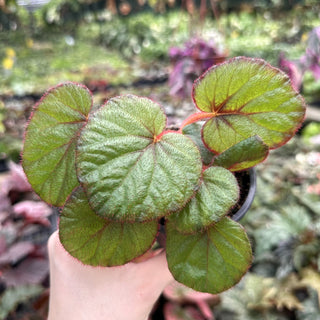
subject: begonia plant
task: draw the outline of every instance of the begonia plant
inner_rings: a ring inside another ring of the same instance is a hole
[[[192,97],[198,111],[185,119],[177,131],[166,128],[167,119],[162,107],[150,99],[129,94],[112,98],[99,108],[92,108],[92,95],[85,86],[74,83],[64,83],[49,90],[35,107],[26,130],[22,159],[22,164],[29,181],[36,193],[47,203],[61,208],[59,231],[61,243],[70,254],[85,264],[110,267],[122,265],[142,255],[152,247],[159,231],[160,221],[165,223],[166,244],[165,248],[169,269],[177,281],[198,291],[213,293],[221,292],[235,285],[247,271],[253,259],[250,242],[243,227],[228,215],[239,199],[240,190],[234,173],[248,169],[263,161],[267,157],[269,150],[282,146],[294,135],[304,119],[305,106],[302,98],[293,88],[287,75],[262,60],[238,57],[212,67],[194,82]]]

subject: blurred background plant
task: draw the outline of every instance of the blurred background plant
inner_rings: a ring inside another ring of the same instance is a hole
[[[161,15],[157,16],[153,13],[149,12],[144,12],[138,15],[128,16],[107,16],[109,22],[100,26],[99,42],[107,48],[119,51],[125,58],[130,60],[134,57],[139,55],[144,61],[168,60],[168,50],[173,43],[180,43],[187,38],[187,21],[185,16],[176,14],[169,13],[165,16]]]
[[[49,207],[38,198],[31,190],[20,165],[10,162],[7,174],[1,175],[0,202],[0,221],[1,225],[0,234],[0,276],[1,274],[0,287],[1,296],[0,305],[0,319],[8,319],[10,314],[14,315],[14,318],[20,319],[37,315],[38,317],[45,318],[47,310],[48,289],[48,274],[49,270],[47,257],[46,244],[48,236],[57,222],[58,221],[54,221],[53,209]],[[29,307],[25,306],[20,313],[18,306],[33,298],[33,305]]]
[[[288,73],[294,86],[297,90],[302,92],[309,102],[320,104],[320,26],[313,28],[308,37],[305,53],[297,60],[287,60],[282,52],[281,56],[280,54],[279,65],[284,71]]]
[[[57,212],[42,203],[25,182],[19,164],[24,127],[35,103],[49,87],[64,81],[77,81],[85,84],[93,91],[95,104],[99,104],[112,96],[130,92],[138,95],[147,96],[161,103],[169,117],[168,126],[176,125],[195,109],[189,94],[192,81],[210,65],[238,55],[263,58],[288,73],[297,89],[302,91],[308,102],[306,121],[296,138],[284,147],[272,153],[266,162],[258,166],[258,191],[253,205],[243,222],[253,244],[255,259],[251,269],[238,286],[219,296],[202,295],[179,286],[168,288],[161,297],[151,318],[155,320],[200,320],[204,319],[227,320],[319,320],[320,264],[320,134],[319,95],[319,39],[320,3],[315,0],[226,0],[214,1],[188,0],[182,1],[162,0],[0,0],[0,243],[0,319],[13,320],[45,319],[48,297],[48,268],[45,241],[56,226]]]
[[[209,68],[214,65],[222,62],[226,59],[227,53],[223,51],[223,49],[218,47],[213,41],[206,41],[196,36],[185,42],[183,47],[171,47],[169,51],[169,55],[172,65],[172,69],[169,78],[170,95],[182,98],[190,97],[192,90],[192,86],[195,79]]]

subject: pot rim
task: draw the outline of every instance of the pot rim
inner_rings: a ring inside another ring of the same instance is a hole
[[[250,208],[254,199],[256,190],[256,176],[257,178],[256,170],[253,168],[251,168],[247,171],[249,171],[250,182],[249,191],[248,193],[245,201],[241,207],[236,213],[232,215],[232,219],[235,221],[237,221],[241,220]]]

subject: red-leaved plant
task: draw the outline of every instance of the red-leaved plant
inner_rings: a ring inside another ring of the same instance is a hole
[[[98,109],[92,110],[92,96],[86,87],[73,83],[66,83],[50,89],[35,107],[26,131],[23,153],[23,167],[30,183],[38,195],[51,205],[62,207],[59,229],[60,240],[69,253],[84,263],[96,266],[115,266],[124,264],[145,253],[154,244],[159,228],[159,220],[165,221],[167,265],[176,280],[198,291],[213,293],[221,292],[235,285],[247,271],[252,261],[252,253],[250,243],[242,226],[228,217],[228,213],[237,203],[239,196],[239,187],[233,172],[247,170],[265,159],[270,149],[278,148],[292,137],[303,121],[305,111],[304,100],[292,87],[289,79],[284,73],[261,60],[238,57],[213,67],[196,80],[193,87],[193,100],[199,111],[185,120],[178,131],[166,130],[167,119],[161,106],[147,98],[130,95],[119,96],[111,99]]]

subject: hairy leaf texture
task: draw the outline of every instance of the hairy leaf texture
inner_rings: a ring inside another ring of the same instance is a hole
[[[86,264],[97,266],[111,266],[122,265],[143,254],[151,247],[155,239],[158,229],[158,225],[157,221],[141,223],[124,223],[109,221],[95,214],[90,207],[86,196],[81,187],[78,187],[67,201],[62,212],[59,227],[59,234],[61,242],[66,250],[73,256]]]
[[[169,218],[173,223],[176,229],[181,233],[185,234],[199,232],[216,222],[220,220],[223,216],[227,215],[228,211],[237,203],[239,195],[239,188],[235,176],[229,171],[221,167],[212,167],[205,170],[203,173],[200,187],[195,196],[190,201],[181,211],[170,216]]]
[[[220,221],[201,232],[195,234],[187,235],[182,234],[177,231],[173,222],[167,222],[167,237],[166,248],[168,264],[170,270],[176,280],[192,288],[197,291],[206,292],[215,294],[224,291],[238,283],[242,277],[247,272],[252,260],[252,253],[250,244],[246,234],[242,227],[228,217],[224,217]]]
[[[236,171],[245,170],[252,167],[261,162],[268,156],[269,150],[267,145],[263,143],[263,142],[259,136],[253,136],[237,143],[214,158],[213,165],[217,166],[221,166],[231,171]]]
[[[279,147],[289,140],[300,126],[305,114],[305,105],[301,96],[293,89],[289,79],[284,73],[277,69],[272,67],[263,60],[238,57],[215,66],[210,69],[194,83],[193,96],[196,106],[203,112],[207,113],[207,120],[203,127],[202,134],[204,142],[214,153],[221,153],[240,141],[255,135],[260,136],[264,143],[271,149]]]
[[[79,184],[76,176],[75,159],[75,151],[78,134],[86,122],[92,105],[92,98],[88,89],[79,84],[71,83],[66,83],[53,88],[47,92],[36,106],[32,115],[26,131],[22,159],[22,165],[28,179],[35,192],[44,200],[48,203],[57,206],[62,206],[74,188]]]
[[[79,139],[77,160],[78,170],[78,177],[86,192],[90,203],[95,212],[101,216],[118,221],[147,221],[157,219],[171,212],[181,209],[191,197],[195,189],[199,183],[202,165],[199,150],[189,138],[181,134],[173,132],[163,132],[166,125],[166,118],[160,106],[149,99],[131,95],[127,95],[111,99],[95,113],[91,116]]]

